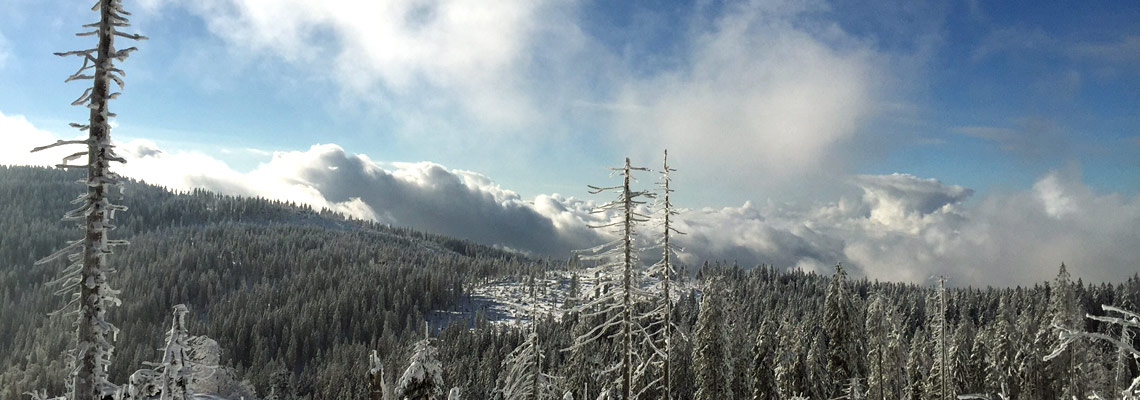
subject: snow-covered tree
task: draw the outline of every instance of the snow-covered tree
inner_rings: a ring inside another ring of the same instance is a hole
[[[663,393],[662,398],[672,400],[672,385],[670,363],[670,359],[673,355],[673,337],[674,333],[672,317],[673,307],[673,293],[672,278],[677,275],[674,266],[676,262],[676,253],[671,238],[673,234],[685,234],[675,228],[672,218],[680,214],[671,202],[671,172],[676,172],[668,165],[668,153],[666,149],[663,158],[663,163],[657,197],[658,201],[657,208],[660,209],[662,235],[661,239],[662,257],[654,267],[654,273],[660,274],[661,284],[661,291],[658,308],[651,312],[651,316],[658,316],[661,321],[654,335],[661,338],[661,345],[659,349],[654,345],[650,359],[655,363],[659,363],[661,374],[659,381]]]
[[[119,390],[106,378],[114,347],[110,341],[117,329],[104,318],[108,307],[119,304],[118,291],[108,286],[108,274],[114,271],[105,262],[112,247],[127,242],[108,239],[108,231],[114,228],[110,223],[116,211],[126,210],[122,206],[111,204],[107,194],[118,181],[118,176],[110,171],[110,162],[124,162],[114,152],[110,136],[110,119],[116,115],[109,111],[108,102],[120,94],[110,92],[111,81],[123,88],[123,71],[115,67],[114,60],[124,61],[136,48],[115,49],[115,37],[138,40],[145,37],[118,31],[128,25],[127,12],[123,10],[121,0],[99,0],[92,9],[99,13],[99,21],[82,26],[93,30],[77,34],[81,36],[95,35],[99,39],[95,48],[55,54],[61,56],[77,56],[83,59],[81,68],[64,81],[93,80],[92,86],[71,104],[89,108],[87,123],[70,125],[88,133],[88,138],[84,140],[61,141],[31,150],[33,152],[64,145],[85,145],[87,149],[65,157],[59,167],[87,170],[86,191],[73,202],[82,206],[65,214],[64,220],[80,221],[85,233],[84,238],[71,242],[62,249],[38,262],[45,263],[65,257],[70,263],[57,282],[64,287],[61,292],[75,293],[66,308],[77,306],[76,343],[70,357],[73,363],[68,380],[72,400],[98,400]],[[74,166],[68,162],[87,155],[87,164]]]
[[[857,314],[855,304],[846,282],[846,273],[843,269],[841,264],[837,264],[829,286],[825,301],[823,321],[823,327],[826,338],[827,359],[826,364],[828,376],[833,384],[826,396],[833,396],[840,391],[842,385],[850,379],[857,377],[859,372],[858,361],[861,357],[858,353],[860,332],[862,321]]]
[[[370,400],[393,400],[392,392],[387,380],[384,367],[377,351],[373,350],[369,356],[369,370]]]
[[[778,399],[777,385],[774,373],[775,367],[776,339],[774,329],[771,323],[765,319],[757,333],[752,352],[752,359],[750,375],[752,382],[752,400],[774,400]]]
[[[1012,308],[1008,303],[1008,296],[1003,295],[999,302],[996,318],[984,332],[975,342],[975,354],[982,356],[982,388],[991,393],[1008,394],[1008,390],[1012,384],[1012,378],[1016,373],[1013,363],[1015,352],[1013,348],[1013,341]]]
[[[171,329],[166,333],[166,344],[162,350],[163,354],[161,363],[146,363],[154,368],[150,370],[141,370],[135,373],[141,378],[150,377],[151,383],[139,378],[140,383],[149,384],[159,391],[161,400],[186,400],[192,397],[197,387],[208,386],[207,380],[215,377],[220,359],[220,349],[216,341],[204,336],[190,336],[185,319],[189,311],[184,304],[174,306]],[[131,382],[132,386],[137,382]]]
[[[573,311],[578,312],[580,318],[591,319],[604,315],[605,321],[594,326],[586,333],[575,338],[574,343],[562,351],[568,351],[595,346],[603,339],[616,340],[621,351],[620,360],[613,366],[602,371],[601,375],[616,373],[612,386],[620,388],[622,399],[634,399],[637,392],[632,388],[638,374],[644,372],[649,359],[638,352],[635,345],[651,343],[651,337],[639,321],[641,315],[635,315],[635,305],[647,298],[647,293],[641,289],[638,279],[639,252],[636,247],[637,243],[636,225],[648,221],[648,216],[638,210],[652,194],[646,191],[635,191],[630,188],[634,171],[649,171],[642,167],[632,167],[629,158],[625,158],[625,166],[612,169],[613,173],[621,177],[623,181],[622,185],[607,187],[590,186],[591,194],[599,194],[605,192],[618,192],[616,199],[597,207],[592,213],[607,215],[615,214],[617,218],[590,227],[596,229],[613,229],[618,238],[612,241],[587,250],[582,259],[586,261],[601,261],[602,265],[598,269],[598,286],[612,285],[613,290],[604,290],[591,299],[580,304]]]
[[[900,379],[905,370],[899,332],[895,315],[888,305],[884,295],[878,293],[873,298],[867,309],[864,329],[867,339],[867,398],[877,400],[894,399],[901,395]]]
[[[946,311],[947,307],[945,295],[944,279],[940,279],[938,289],[932,302],[927,304],[933,305],[930,315],[929,324],[931,335],[931,344],[933,348],[932,364],[927,379],[926,398],[932,400],[947,400],[951,398],[950,379],[949,366],[950,368],[949,349],[950,332],[946,318]]]
[[[919,329],[913,336],[910,343],[910,348],[906,366],[907,376],[907,384],[903,398],[907,400],[926,400],[926,378],[929,371],[931,362],[929,352],[927,347],[929,344],[925,330]]]
[[[949,386],[951,393],[967,393],[973,389],[972,385],[977,381],[972,354],[976,332],[973,322],[967,318],[963,318],[954,329],[952,339],[949,343]]]
[[[559,389],[555,386],[553,377],[542,372],[542,367],[545,357],[538,344],[539,337],[537,332],[531,331],[523,342],[503,360],[503,366],[496,392],[501,394],[504,400],[552,400],[558,398]]]
[[[1131,365],[1135,365],[1135,360],[1123,346],[1116,346],[1117,351],[1113,363],[1113,378],[1110,393],[1118,393],[1130,385],[1133,378],[1131,375]],[[1126,326],[1121,326],[1120,329],[1119,339],[1121,344],[1130,344],[1134,343],[1135,333]],[[1126,298],[1120,308],[1126,310],[1135,309]]]
[[[166,344],[162,360],[155,370],[159,375],[161,395],[161,400],[186,400],[190,398],[191,394],[189,387],[193,372],[186,353],[189,349],[189,335],[186,325],[185,317],[188,312],[186,305],[180,304],[174,307],[172,326],[166,337]]]
[[[731,387],[733,373],[731,359],[734,355],[728,347],[727,328],[724,312],[723,291],[718,281],[707,285],[702,297],[699,315],[693,340],[693,366],[696,384],[695,399],[700,400],[714,400],[734,398]]]
[[[537,329],[538,319],[538,299],[536,289],[532,287],[530,310],[531,320],[530,325],[531,329],[523,343],[516,347],[502,362],[502,370],[495,391],[504,400],[555,400],[558,396],[559,390],[554,382],[554,377],[542,372],[542,367],[545,362],[546,357],[539,344],[539,337]]]
[[[394,394],[397,400],[441,400],[444,395],[445,386],[442,377],[442,365],[438,358],[438,351],[432,337],[427,337],[416,343],[409,364],[397,382]]]
[[[1017,349],[1014,357],[1017,373],[1017,381],[1015,385],[1011,385],[1009,395],[1013,398],[1021,399],[1026,398],[1041,398],[1050,397],[1048,384],[1052,381],[1046,373],[1047,363],[1041,359],[1048,351],[1048,344],[1053,338],[1052,329],[1048,327],[1045,321],[1040,320],[1041,313],[1034,309],[1029,309],[1022,312],[1018,319],[1018,330],[1023,334],[1014,347]]]
[[[1090,340],[1104,342],[1112,345],[1120,351],[1129,355],[1135,360],[1140,360],[1140,350],[1131,342],[1099,332],[1086,332],[1080,329],[1075,329],[1057,325],[1053,326],[1058,332],[1057,344],[1050,353],[1043,358],[1047,361],[1056,359],[1067,353],[1077,351],[1073,346],[1083,340]],[[1108,305],[1101,305],[1103,310],[1115,316],[1096,316],[1086,313],[1086,318],[1105,323],[1117,325],[1124,331],[1128,331],[1132,329],[1140,329],[1140,314]],[[1119,392],[1122,400],[1135,400],[1140,399],[1140,376],[1136,376],[1132,381],[1130,385]],[[1124,333],[1121,337],[1131,337],[1132,333]],[[1094,398],[1101,398],[1098,394]]]
[[[1084,326],[1080,318],[1082,313],[1076,294],[1076,289],[1066,266],[1062,263],[1057,276],[1051,289],[1049,306],[1050,326],[1055,331],[1066,329],[1080,329]],[[1060,354],[1056,357],[1051,358],[1049,366],[1053,378],[1054,390],[1063,398],[1084,397],[1083,360],[1085,353],[1084,349],[1074,349],[1074,351]],[[1058,334],[1054,333],[1047,344],[1047,348],[1057,348],[1058,344],[1055,340]],[[1073,346],[1080,346],[1079,342]]]

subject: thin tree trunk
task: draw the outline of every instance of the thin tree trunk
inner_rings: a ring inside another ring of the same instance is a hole
[[[670,362],[671,350],[671,297],[670,286],[671,272],[670,255],[670,192],[668,175],[669,171],[667,159],[668,153],[665,149],[663,165],[665,177],[664,184],[664,218],[663,259],[665,271],[664,272],[663,289],[665,297],[664,315],[665,343],[665,356],[663,364],[663,377],[665,400],[671,400]]]
[[[624,294],[623,311],[624,315],[623,324],[624,353],[621,366],[623,375],[622,386],[623,399],[631,399],[632,381],[632,333],[631,326],[632,320],[631,289],[633,259],[632,258],[632,201],[630,187],[630,176],[631,170],[629,157],[625,158],[623,191],[624,195],[624,271],[623,278]]]
[[[108,170],[107,145],[110,141],[108,119],[109,73],[113,43],[112,4],[108,1],[100,1],[100,18],[97,29],[99,38],[89,116],[88,171],[87,182],[88,196],[86,201],[89,208],[85,221],[85,236],[83,248],[83,266],[81,271],[79,313],[76,337],[76,372],[73,383],[73,400],[100,400],[102,396],[99,379],[98,362],[99,350],[108,340],[105,330],[98,326],[102,322],[105,309],[101,293],[105,284],[104,267],[104,256],[107,203],[104,183]]]

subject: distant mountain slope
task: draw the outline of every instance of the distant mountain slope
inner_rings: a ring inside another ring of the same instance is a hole
[[[392,365],[400,364],[405,341],[422,330],[422,322],[431,310],[452,308],[467,290],[464,283],[519,273],[537,264],[516,254],[462,240],[343,218],[334,214],[267,200],[215,195],[207,192],[175,193],[150,185],[128,182],[120,202],[130,209],[116,216],[117,227],[111,237],[131,240],[131,245],[118,251],[109,262],[120,270],[111,278],[112,286],[122,290],[123,306],[111,310],[110,318],[120,328],[112,377],[121,382],[144,361],[155,361],[171,306],[185,302],[196,316],[191,329],[214,338],[226,349],[225,357],[262,391],[282,375],[304,377],[305,382],[292,382],[298,392],[329,393],[331,383],[364,370],[362,356],[370,348],[381,349]],[[50,168],[0,167],[0,313],[0,398],[18,398],[25,391],[40,388],[62,393],[63,351],[72,346],[70,317],[45,317],[64,303],[47,284],[64,266],[58,263],[36,267],[33,262],[81,235],[78,229],[59,220],[83,186],[72,183],[81,177]]]

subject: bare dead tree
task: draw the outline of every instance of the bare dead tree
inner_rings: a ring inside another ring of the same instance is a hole
[[[75,346],[71,354],[73,364],[68,379],[71,400],[100,400],[118,388],[107,379],[107,370],[113,354],[113,346],[110,341],[117,329],[105,319],[107,307],[119,304],[118,291],[108,286],[107,277],[114,270],[106,264],[106,257],[114,246],[127,244],[122,240],[110,240],[107,233],[115,227],[110,223],[115,212],[127,209],[109,202],[107,194],[118,181],[118,176],[110,171],[110,162],[125,162],[114,153],[110,137],[110,119],[116,115],[109,111],[108,102],[119,96],[119,92],[109,92],[112,81],[122,90],[124,71],[115,67],[114,61],[124,61],[136,48],[115,49],[114,42],[116,36],[134,40],[146,39],[142,35],[124,33],[117,30],[129,26],[128,13],[123,9],[121,0],[98,0],[91,10],[99,12],[99,21],[82,26],[93,30],[78,33],[77,36],[98,36],[96,48],[58,53],[57,56],[76,56],[83,59],[82,67],[64,81],[89,80],[94,82],[72,105],[84,106],[89,109],[88,124],[69,124],[88,133],[88,139],[64,141],[36,148],[33,152],[64,145],[86,145],[88,149],[66,156],[58,168],[87,169],[86,191],[72,202],[81,206],[64,214],[64,221],[84,221],[79,225],[86,231],[83,238],[72,242],[57,252],[37,262],[41,264],[65,257],[71,263],[55,282],[63,287],[58,292],[74,294],[65,309],[77,313]],[[73,165],[68,163],[85,155],[89,161],[84,165]]]

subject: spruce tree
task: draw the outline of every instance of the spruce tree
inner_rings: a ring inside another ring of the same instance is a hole
[[[426,335],[426,323],[425,326],[425,338],[416,343],[407,368],[397,382],[394,394],[397,400],[441,400],[444,395],[445,386],[442,377],[442,365],[438,359],[438,350],[432,338]]]
[[[928,352],[928,337],[922,329],[916,331],[912,338],[906,367],[907,375],[907,385],[904,394],[904,399],[909,400],[926,400],[926,378],[927,374],[930,370],[930,358]]]
[[[867,336],[868,392],[868,398],[875,400],[885,400],[889,398],[894,398],[898,394],[893,394],[888,398],[887,379],[894,372],[887,370],[888,357],[887,351],[889,336],[888,312],[885,297],[880,293],[874,296],[867,309],[866,320],[864,327]]]
[[[862,320],[856,320],[856,311],[853,299],[847,287],[846,274],[841,264],[837,264],[829,286],[825,301],[823,321],[823,327],[826,338],[826,347],[827,351],[826,368],[829,379],[833,384],[827,391],[826,396],[835,396],[842,388],[842,384],[852,378],[857,377],[858,369],[858,340],[860,333],[858,328],[862,325]]]
[[[695,399],[700,400],[718,400],[734,398],[731,388],[732,377],[730,349],[726,348],[727,338],[727,328],[725,319],[722,286],[718,281],[709,284],[703,294],[693,344],[693,368],[696,386]]]
[[[1053,330],[1046,348],[1054,348],[1058,346],[1056,338],[1057,333],[1064,329],[1083,329],[1082,312],[1076,293],[1076,289],[1064,263],[1062,263],[1050,292],[1049,307],[1050,326]],[[1085,353],[1083,349],[1079,348],[1080,344],[1074,344],[1077,348],[1053,358],[1049,364],[1049,370],[1052,377],[1053,389],[1061,398],[1084,397],[1082,362]]]
[[[778,400],[778,396],[776,380],[774,373],[775,365],[775,345],[776,339],[773,327],[769,321],[765,320],[758,331],[752,351],[751,376],[753,385],[752,394],[752,400]]]

